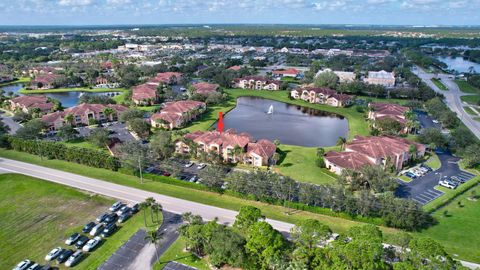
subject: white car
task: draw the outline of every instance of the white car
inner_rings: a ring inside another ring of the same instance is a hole
[[[74,253],[74,254],[69,257],[65,263],[65,266],[70,267],[74,266],[76,264],[82,259],[83,255],[82,251],[78,250]]]
[[[123,203],[119,201],[117,202],[115,202],[109,209],[109,211],[114,212],[118,211],[121,207],[122,207]]]
[[[55,259],[55,258],[59,256],[62,250],[62,248],[61,247],[57,247],[53,249],[46,255],[45,260],[47,261],[51,261]]]
[[[83,251],[88,252],[92,251],[100,242],[101,242],[102,238],[98,236],[91,239],[89,240],[82,249]]]
[[[206,167],[207,165],[204,163],[200,163],[199,165],[198,163],[197,169],[200,170]]]
[[[450,189],[455,189],[457,186],[453,184],[448,181],[442,180],[443,181],[439,181],[439,185]]]
[[[195,163],[191,161],[186,164],[185,165],[186,168],[188,168],[194,165]]]
[[[440,122],[437,120],[432,120],[433,123],[438,124]]]
[[[17,266],[12,270],[26,270],[28,267],[32,262],[29,260],[25,260],[21,262],[17,264]]]

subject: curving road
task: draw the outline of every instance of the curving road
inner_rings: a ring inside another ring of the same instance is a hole
[[[0,161],[0,172],[4,172],[18,173],[53,182],[102,195],[114,198],[127,202],[135,203],[144,201],[147,197],[153,197],[157,201],[162,204],[164,210],[178,214],[189,212],[200,215],[206,220],[212,220],[217,217],[219,222],[228,225],[232,225],[238,212],[176,198],[125,186],[120,185],[54,169],[44,167],[28,163],[2,158]],[[274,228],[283,233],[288,233],[294,225],[289,223],[269,219],[265,220]],[[480,264],[461,261],[463,265],[472,269],[480,268]]]
[[[453,79],[453,75],[443,74],[433,74],[425,72],[424,70],[417,66],[411,70],[415,74],[425,83],[435,91],[440,94],[444,95],[446,103],[453,112],[455,112],[460,119],[472,132],[476,136],[480,139],[480,122],[473,119],[471,115],[466,112],[463,108],[463,105],[460,97],[466,95],[471,95],[461,92],[458,86]],[[444,91],[439,88],[430,80],[435,77],[441,79],[442,83],[450,90]]]

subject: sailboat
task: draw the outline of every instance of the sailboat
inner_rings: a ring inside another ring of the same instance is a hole
[[[269,114],[273,114],[273,106],[272,104],[269,108],[268,112],[266,113]]]

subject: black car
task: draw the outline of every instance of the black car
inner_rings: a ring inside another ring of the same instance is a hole
[[[127,212],[127,213],[122,214],[119,218],[118,221],[119,223],[123,223],[129,219],[132,215],[132,214]]]
[[[119,216],[115,213],[112,213],[110,214],[105,218],[103,222],[107,224],[109,223],[113,223],[117,221],[118,217]]]
[[[118,228],[116,224],[114,223],[110,223],[109,225],[108,223],[102,232],[101,235],[103,237],[107,237],[113,234],[117,229]]]
[[[96,224],[95,222],[90,222],[88,223],[84,226],[82,230],[84,234],[85,233],[89,233]]]
[[[65,262],[74,252],[74,251],[70,249],[66,250],[64,249],[61,253],[57,258],[56,261],[60,264]]]
[[[118,212],[118,216],[119,214],[120,216],[131,211],[131,208],[127,206],[123,206]]]
[[[134,214],[139,212],[139,209],[140,207],[138,203],[134,205],[131,207],[131,213]]]
[[[86,236],[82,235],[77,241],[75,244],[75,248],[76,247],[79,249],[83,247],[90,239]]]
[[[107,213],[103,213],[103,214],[97,217],[96,220],[98,222],[104,222],[105,218],[110,214]]]

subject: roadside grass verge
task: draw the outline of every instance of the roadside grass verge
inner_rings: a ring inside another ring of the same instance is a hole
[[[195,255],[189,252],[185,251],[185,240],[180,236],[168,249],[159,259],[159,261],[154,265],[153,270],[161,270],[168,262],[173,261],[196,268],[200,270],[210,270],[208,264],[203,258],[199,258]]]
[[[412,181],[412,179],[404,175],[400,175],[398,178],[402,181],[407,183]]]
[[[91,143],[87,140],[83,138],[79,138],[66,142],[60,142],[63,144],[67,146],[68,147],[79,147],[92,149],[99,150],[103,150],[107,151],[107,149],[105,148],[100,148],[95,145]]]
[[[458,86],[462,92],[467,93],[480,94],[480,89],[477,88],[472,85],[466,81],[462,80],[455,80],[455,82]]]
[[[448,88],[442,83],[440,79],[436,78],[432,78],[431,80],[439,89],[444,91],[448,91]]]
[[[117,88],[113,89],[107,88],[95,88],[81,87],[79,88],[60,88],[56,89],[36,90],[28,90],[24,88],[24,89],[19,90],[19,93],[24,94],[33,94],[52,93],[73,92],[88,92],[92,93],[113,92],[123,92],[127,90],[124,88]]]
[[[473,187],[480,183],[480,176],[476,176],[465,183],[459,186],[454,190],[442,187],[438,185],[434,188],[441,191],[445,193],[436,199],[430,202],[423,206],[424,211],[432,212],[436,211],[447,205],[457,197],[463,194]]]
[[[480,197],[475,200],[471,200],[472,192],[475,191],[477,195],[480,194],[480,188],[477,177],[475,187],[468,191],[463,193],[450,201],[441,208],[434,212],[433,215],[438,222],[438,224],[418,233],[413,234],[417,236],[430,237],[436,240],[445,246],[447,252],[453,255],[454,258],[480,263],[480,234],[478,230],[478,219],[480,215]],[[446,194],[439,198],[450,195]]]
[[[460,98],[462,101],[472,105],[479,105],[480,103],[480,95],[469,95],[465,96],[461,96]]]
[[[467,106],[463,107],[463,108],[465,111],[466,112],[471,115],[478,116],[478,114],[469,107]]]

